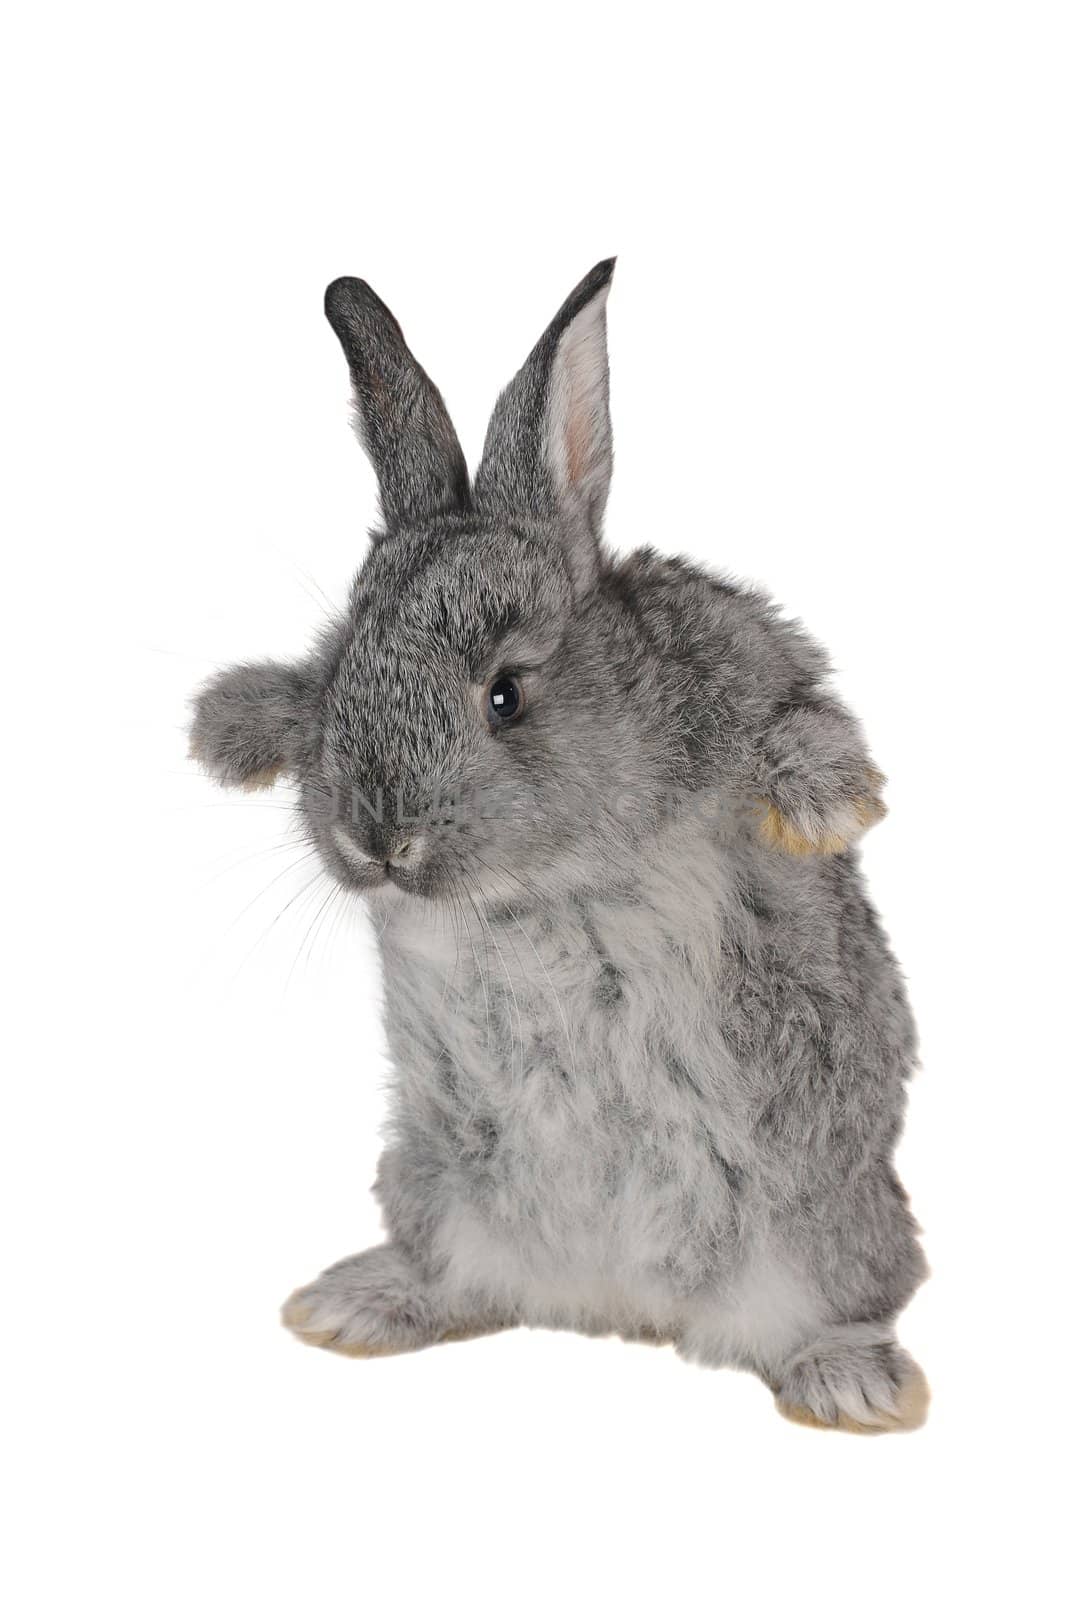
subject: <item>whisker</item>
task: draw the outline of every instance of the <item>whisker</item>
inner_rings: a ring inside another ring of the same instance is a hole
[[[240,964],[235,975],[235,980],[240,977],[248,963],[283,916],[300,898],[310,890],[317,887],[326,876],[325,871],[321,869],[316,876],[300,887],[281,909],[259,936]]]
[[[278,558],[288,565],[297,576],[304,591],[320,608],[330,620],[343,620],[344,612],[326,594],[312,574],[281,547],[268,538],[261,537],[260,543],[264,545]]]
[[[219,809],[242,810],[247,813],[249,809],[262,811],[273,810],[279,811],[292,815],[295,809],[294,804],[257,798],[254,794],[229,801],[207,801],[161,808],[160,815],[182,815],[206,809]]]
[[[289,863],[284,867],[260,889],[238,914],[224,931],[223,938],[228,937],[253,907],[261,900],[263,896],[283,878],[301,866],[308,856],[303,856]]]
[[[347,892],[341,894],[337,899],[324,951],[324,956],[332,959],[341,931],[344,927],[353,903],[352,898]]]
[[[319,926],[323,916],[343,887],[339,882],[335,882],[332,887],[325,895],[308,927],[305,931],[295,955],[283,989],[283,994],[288,992],[289,986],[296,972],[302,953],[307,946],[307,959],[305,970],[310,966],[310,957],[314,942],[315,931]]]
[[[254,860],[258,860],[270,855],[277,851],[285,851],[297,849],[303,846],[306,856],[315,853],[315,846],[302,837],[278,840],[258,850],[246,852],[235,861],[230,861],[218,871],[204,880],[204,885],[209,886],[218,882],[221,878]],[[227,851],[215,861],[223,860],[234,852]]]

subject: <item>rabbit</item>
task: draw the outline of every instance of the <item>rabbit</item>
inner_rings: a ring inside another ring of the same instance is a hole
[[[387,1241],[335,1263],[286,1302],[282,1321],[304,1342],[356,1357],[383,1356],[523,1324],[671,1343],[685,1359],[756,1373],[789,1420],[862,1434],[911,1429],[924,1422],[929,1394],[922,1370],[895,1340],[894,1321],[928,1270],[893,1162],[917,1040],[900,973],[867,896],[854,846],[883,813],[882,782],[857,721],[826,686],[827,654],[760,592],[649,548],[616,556],[600,542],[613,461],[605,309],[615,261],[604,260],[577,285],[497,401],[473,483],[440,393],[409,351],[397,321],[365,281],[342,277],[326,290],[325,312],[348,361],[358,433],[377,475],[381,515],[343,615],[301,661],[238,664],[206,682],[195,701],[191,752],[219,784],[250,787],[291,779],[302,825],[332,877],[364,899],[380,945],[391,1078],[386,1142],[375,1184]]]

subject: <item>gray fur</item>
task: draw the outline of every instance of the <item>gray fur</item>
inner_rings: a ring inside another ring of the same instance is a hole
[[[826,654],[762,595],[646,549],[619,559],[598,544],[611,447],[601,323],[612,263],[601,264],[573,294],[497,405],[471,501],[448,416],[380,301],[353,279],[331,289],[331,314],[353,371],[390,537],[371,544],[344,618],[298,667],[237,667],[211,681],[196,702],[195,751],[220,782],[247,782],[284,764],[298,786],[303,823],[333,874],[368,900],[382,949],[388,1043],[394,1063],[389,1132],[376,1183],[390,1243],[336,1266],[288,1303],[286,1321],[306,1339],[367,1353],[518,1322],[668,1338],[696,1361],[742,1365],[765,1377],[788,1412],[828,1426],[901,1427],[919,1377],[892,1339],[892,1322],[926,1272],[906,1198],[892,1168],[916,1042],[900,976],[866,893],[851,843],[881,812],[878,777],[857,724],[826,687]],[[528,708],[515,726],[489,726],[483,688],[505,669],[522,679]],[[353,790],[381,797],[380,809],[350,804]]]

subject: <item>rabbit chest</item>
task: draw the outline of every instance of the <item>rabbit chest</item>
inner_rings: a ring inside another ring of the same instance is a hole
[[[543,1280],[546,1303],[565,1304],[569,1283],[588,1300],[589,1283],[601,1283],[606,1304],[621,1285],[643,1284],[652,1301],[692,1290],[735,1264],[743,1228],[748,1117],[740,1075],[719,1034],[717,1011],[719,869],[713,860],[652,866],[624,892],[566,902],[550,910],[480,909],[444,919],[417,913],[392,918],[383,935],[387,1027],[395,1068],[392,1121],[397,1174],[426,1185],[426,1219],[455,1269],[502,1293],[520,1269],[524,1293]]]

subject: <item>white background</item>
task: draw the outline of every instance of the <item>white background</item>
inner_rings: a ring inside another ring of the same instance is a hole
[[[4,204],[5,576],[8,1001],[3,1166],[8,1592],[13,1596],[915,1594],[1054,1591],[1061,1477],[1063,1041],[1059,902],[1064,831],[1060,643],[1065,419],[1063,8],[1023,3],[591,6],[53,5],[23,9],[3,48]],[[184,759],[185,698],[216,662],[300,650],[359,562],[374,507],[373,479],[348,429],[345,364],[321,313],[321,289],[338,273],[366,275],[398,313],[415,352],[440,383],[473,458],[493,399],[575,280],[612,252],[620,257],[609,313],[617,460],[608,536],[620,548],[649,540],[763,582],[829,644],[889,781],[890,816],[864,847],[869,878],[911,982],[925,1056],[900,1157],[935,1271],[901,1325],[935,1390],[929,1426],[918,1436],[865,1440],[791,1429],[753,1378],[686,1367],[668,1351],[526,1331],[383,1363],[349,1364],[297,1345],[276,1322],[280,1300],[324,1265],[379,1237],[371,1197],[383,1074],[373,958],[358,910],[322,903],[287,835],[286,795],[240,800],[214,792]]]

